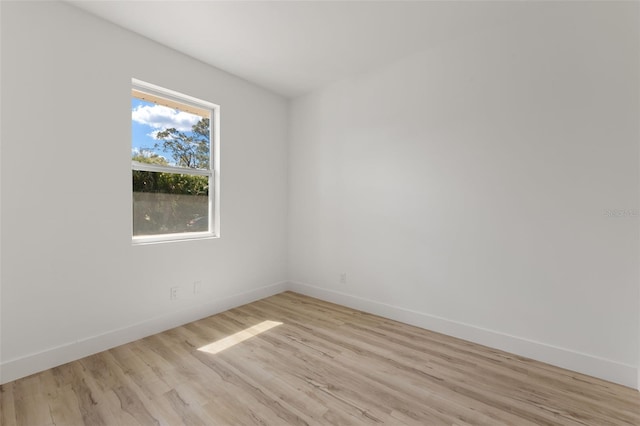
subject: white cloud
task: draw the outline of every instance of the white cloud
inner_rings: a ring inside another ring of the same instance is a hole
[[[160,105],[138,105],[132,112],[132,120],[149,126],[155,129],[162,130],[169,128],[174,128],[181,132],[191,131],[193,126],[200,120],[199,116]]]
[[[149,133],[148,132],[147,136],[152,139],[156,140],[160,140],[157,136],[158,131],[153,131]]]

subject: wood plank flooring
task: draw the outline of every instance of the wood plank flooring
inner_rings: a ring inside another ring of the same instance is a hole
[[[293,293],[286,292],[3,385],[0,396],[0,424],[4,426],[77,425],[490,425],[640,425],[640,394],[635,390],[489,348]]]

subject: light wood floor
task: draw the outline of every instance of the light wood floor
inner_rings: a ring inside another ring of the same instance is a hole
[[[446,336],[292,293],[286,292],[1,386],[1,425],[21,425],[289,425],[320,424],[457,425],[640,425],[640,394],[635,390]]]

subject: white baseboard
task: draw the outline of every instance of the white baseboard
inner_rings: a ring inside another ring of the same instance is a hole
[[[431,315],[359,297],[298,282],[280,282],[242,293],[149,319],[132,325],[51,348],[15,359],[5,361],[0,364],[0,384],[5,383],[133,341],[248,303],[289,290],[377,315],[505,351],[637,389],[640,385],[640,370],[634,366],[566,349]]]
[[[424,313],[411,310],[343,293],[298,282],[289,282],[288,289],[306,295],[398,321],[508,352],[609,381],[640,390],[640,371],[634,366],[574,351],[564,348],[522,338]]]
[[[288,287],[287,282],[280,282],[249,291],[187,308],[145,320],[125,327],[82,339],[18,358],[2,362],[0,366],[0,384],[5,383],[63,364],[127,343],[215,314],[245,304],[286,291]]]

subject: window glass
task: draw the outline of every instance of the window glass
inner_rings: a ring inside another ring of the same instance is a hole
[[[182,233],[187,232],[203,232],[208,231],[209,203],[208,204],[209,186],[207,177],[173,173],[167,173],[133,170],[133,236]]]

